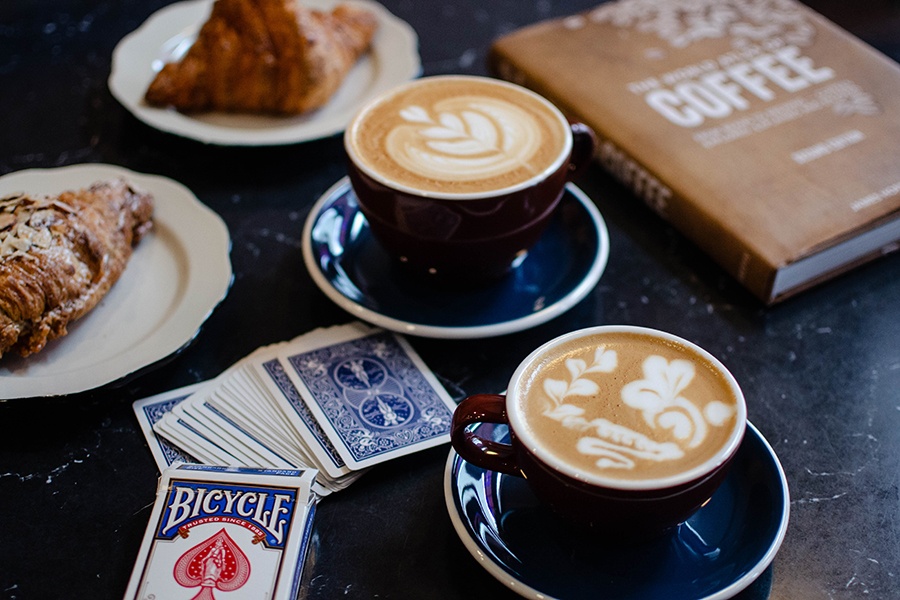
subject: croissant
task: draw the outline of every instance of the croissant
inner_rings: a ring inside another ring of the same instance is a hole
[[[152,226],[153,197],[122,179],[94,183],[87,189],[65,192],[56,197],[15,194],[0,198],[0,356],[11,350],[25,357],[41,350],[48,341],[67,334],[67,324],[91,310],[119,278],[131,257],[133,247]]]
[[[216,0],[209,18],[200,29],[197,39],[180,62],[167,64],[155,77],[144,96],[149,104],[162,107],[171,106],[183,112],[216,111],[289,115],[303,113],[323,106],[338,88],[351,68],[369,47],[378,25],[376,17],[368,10],[340,4],[331,13],[307,9],[290,0]]]

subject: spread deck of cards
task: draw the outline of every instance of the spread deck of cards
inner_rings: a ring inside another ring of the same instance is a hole
[[[134,410],[162,474],[159,492],[126,598],[175,597],[164,592],[189,586],[235,592],[228,598],[243,598],[236,591],[252,577],[258,578],[248,598],[295,598],[315,501],[351,484],[374,464],[448,442],[454,401],[402,336],[353,323],[309,332],[289,341],[262,347],[239,361],[215,379],[134,402]],[[288,493],[290,501],[277,499]]]

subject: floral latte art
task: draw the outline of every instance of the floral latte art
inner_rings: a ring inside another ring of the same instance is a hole
[[[728,440],[736,424],[736,399],[724,376],[701,355],[674,342],[634,333],[608,333],[574,341],[556,349],[556,353],[542,361],[524,378],[519,397],[523,399],[522,410],[534,435],[550,453],[586,472],[622,479],[659,478],[686,471],[712,457]]]

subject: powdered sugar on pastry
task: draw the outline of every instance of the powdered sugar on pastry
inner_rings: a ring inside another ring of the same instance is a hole
[[[41,196],[19,193],[0,198],[0,357],[9,350],[25,356],[38,352],[51,340],[66,334],[68,323],[82,316],[93,308],[120,277],[132,253],[132,248],[152,226],[153,197],[122,179],[96,183],[84,190],[63,192],[59,197]]]

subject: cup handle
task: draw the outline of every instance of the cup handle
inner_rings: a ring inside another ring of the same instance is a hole
[[[497,442],[477,436],[474,432],[467,430],[468,425],[479,423],[509,424],[505,407],[505,396],[496,394],[477,394],[465,398],[458,406],[453,415],[451,430],[451,442],[453,447],[460,456],[468,462],[482,468],[507,474],[521,476],[512,445]]]
[[[591,127],[581,122],[574,121],[570,121],[570,127],[572,132],[573,144],[567,172],[567,179],[571,180],[581,173],[584,169],[591,161],[595,153],[599,143],[596,134]]]

